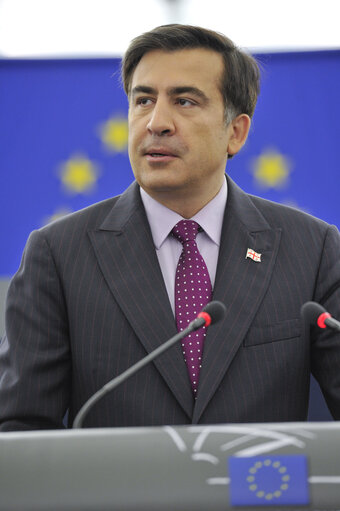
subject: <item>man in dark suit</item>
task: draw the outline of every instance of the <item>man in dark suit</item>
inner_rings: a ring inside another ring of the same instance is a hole
[[[0,418],[2,430],[60,428],[68,408],[70,424],[82,404],[110,379],[119,374],[176,333],[177,308],[175,274],[183,244],[172,235],[172,228],[186,218],[198,222],[197,249],[206,265],[212,287],[212,298],[223,302],[228,310],[224,319],[208,330],[203,345],[196,396],[181,345],[176,345],[97,404],[84,422],[86,426],[113,426],[305,420],[307,415],[310,372],[317,377],[334,418],[340,419],[340,335],[308,329],[300,319],[300,306],[309,299],[320,303],[336,316],[340,311],[340,237],[336,228],[301,212],[245,194],[225,174],[227,159],[239,151],[246,140],[258,93],[259,73],[254,59],[237,49],[226,37],[200,28],[176,25],[157,28],[133,40],[123,60],[123,81],[129,100],[129,155],[136,180],[122,195],[94,205],[30,234],[20,267],[11,284],[7,302],[7,334],[0,347]]]

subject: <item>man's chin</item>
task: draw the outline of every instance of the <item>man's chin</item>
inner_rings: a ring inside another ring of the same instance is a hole
[[[143,189],[148,189],[158,191],[180,191],[182,187],[186,187],[186,179],[182,172],[176,169],[158,168],[160,169],[152,169],[145,172],[138,173],[138,175],[135,175],[137,181]]]
[[[145,191],[151,195],[153,193],[172,194],[176,195],[180,195],[184,187],[181,185],[172,183],[162,182],[163,183],[157,182],[159,183],[150,183],[146,184],[144,183],[140,183],[140,185]]]
[[[191,186],[183,181],[177,180],[173,179],[151,179],[139,181],[139,185],[151,196],[157,200],[156,196],[163,197],[174,197],[179,198],[188,194],[188,189],[189,191]]]

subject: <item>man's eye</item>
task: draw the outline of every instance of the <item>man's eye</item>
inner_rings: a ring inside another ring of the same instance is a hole
[[[194,102],[185,98],[179,98],[178,100],[178,104],[180,104],[182,106],[193,106],[194,104]]]
[[[145,106],[149,106],[152,102],[151,98],[147,98],[143,97],[141,98],[137,98],[136,103],[138,105]]]

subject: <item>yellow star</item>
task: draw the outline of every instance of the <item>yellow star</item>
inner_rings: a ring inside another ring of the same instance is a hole
[[[94,187],[98,178],[98,172],[94,164],[87,158],[81,155],[75,155],[62,165],[60,174],[62,183],[68,191],[75,193],[85,193],[91,191]]]
[[[109,119],[99,127],[100,135],[102,141],[108,150],[116,152],[125,152],[127,148],[128,138],[128,123],[126,118],[120,117],[112,117]]]
[[[264,152],[258,157],[253,160],[253,174],[257,184],[262,187],[267,188],[275,188],[279,189],[284,187],[288,182],[291,169],[291,163],[289,159],[274,149],[269,149]]]

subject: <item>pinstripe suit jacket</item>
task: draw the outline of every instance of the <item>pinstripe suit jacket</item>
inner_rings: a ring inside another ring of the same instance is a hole
[[[320,331],[305,335],[306,328],[300,321],[300,306],[309,299],[320,302],[336,316],[340,313],[340,237],[336,228],[303,213],[245,194],[229,179],[229,193],[224,222],[213,299],[223,301],[228,309],[225,319],[209,329],[206,338],[197,400],[194,404],[186,368],[179,345],[175,346],[96,405],[84,423],[88,426],[128,426],[199,423],[254,422],[306,420],[310,371],[314,373],[321,386],[333,416],[340,420],[340,336]],[[123,195],[92,206],[32,233],[28,241],[20,267],[10,286],[7,303],[7,333],[0,346],[0,418],[2,430],[53,428],[62,427],[62,419],[68,407],[70,422],[84,401],[109,380],[126,369],[177,331],[137,185],[133,183]],[[245,258],[247,247],[262,254],[261,264]]]

